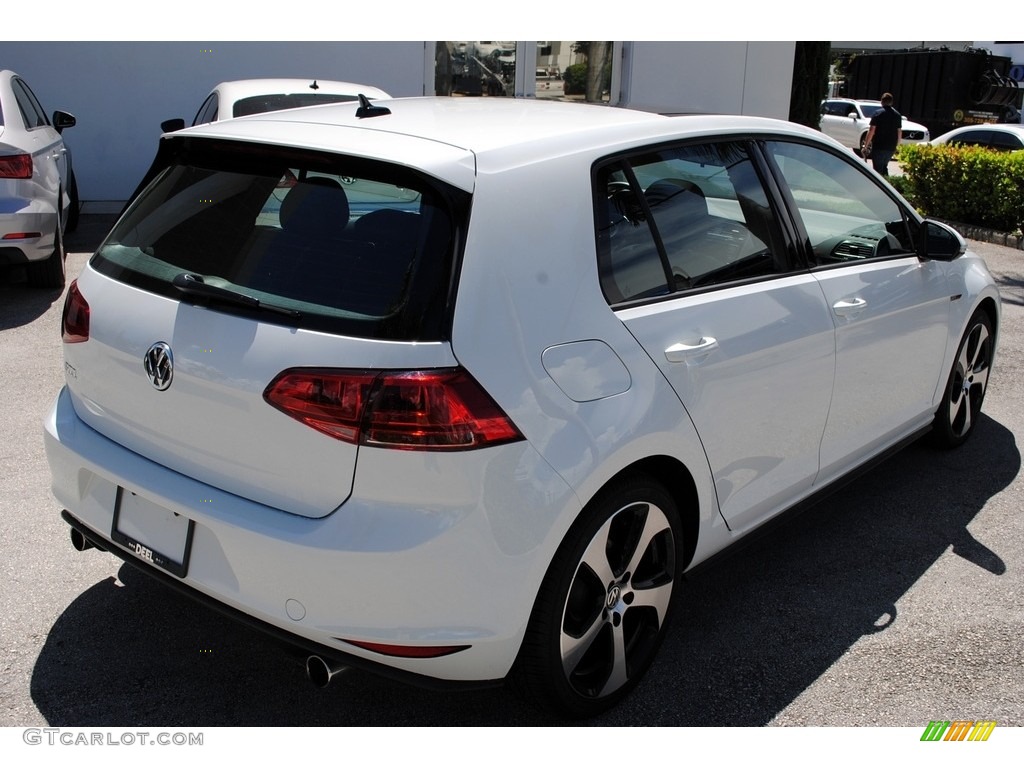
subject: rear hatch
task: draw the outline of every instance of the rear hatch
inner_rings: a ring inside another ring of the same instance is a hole
[[[448,340],[455,254],[469,204],[469,195],[412,170],[358,158],[221,141],[182,139],[168,155],[167,166],[136,200],[89,263],[68,301],[88,306],[87,337],[65,345],[69,387],[79,416],[96,430],[149,459],[229,493],[304,516],[321,517],[336,509],[351,492],[358,445],[338,436],[342,430],[288,414],[267,391],[288,370],[335,409],[366,393],[365,385],[382,370],[421,370],[456,366]],[[325,370],[344,370],[355,391],[338,390],[337,380],[317,378]]]

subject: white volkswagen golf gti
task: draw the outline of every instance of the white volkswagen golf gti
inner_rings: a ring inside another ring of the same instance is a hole
[[[1001,304],[991,275],[954,230],[924,219],[841,145],[808,128],[768,119],[713,116],[667,117],[607,107],[521,101],[418,98],[324,106],[226,121],[165,135],[150,179],[68,291],[62,322],[66,381],[44,423],[53,489],[78,548],[103,548],[197,598],[306,650],[310,677],[323,685],[343,666],[360,666],[428,685],[478,685],[505,681],[568,716],[589,716],[619,701],[644,674],[664,637],[682,575],[782,512],[808,505],[847,475],[928,432],[944,447],[962,443],[977,424],[995,351]]]

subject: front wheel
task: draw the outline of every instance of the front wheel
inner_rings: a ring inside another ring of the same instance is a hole
[[[943,447],[955,447],[963,443],[974,429],[979,416],[987,387],[994,348],[994,334],[992,321],[986,312],[979,310],[971,318],[964,336],[960,343],[941,403],[933,425],[933,434],[937,443]]]
[[[605,489],[586,509],[559,549],[544,580],[511,681],[519,691],[569,717],[590,717],[612,706],[637,684],[655,657],[666,631],[672,597],[678,580],[677,553],[681,543],[681,523],[673,498],[659,485],[646,477],[638,476]]]

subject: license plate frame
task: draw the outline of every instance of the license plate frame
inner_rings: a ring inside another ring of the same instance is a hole
[[[116,491],[111,532],[112,540],[138,557],[180,578],[185,578],[188,572],[194,531],[194,521],[118,486]]]

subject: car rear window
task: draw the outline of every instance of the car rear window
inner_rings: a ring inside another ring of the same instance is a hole
[[[272,322],[368,338],[396,340],[438,340],[445,338],[457,233],[469,207],[468,195],[409,169],[350,157],[234,143],[185,139],[161,149],[167,165],[137,197],[92,259],[93,266],[108,276],[158,294]],[[181,290],[184,275],[189,286],[202,282],[203,293]]]
[[[358,95],[316,93],[277,94],[267,94],[254,96],[241,99],[235,102],[232,109],[233,117],[238,117],[267,112],[323,104],[357,101]]]

